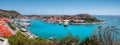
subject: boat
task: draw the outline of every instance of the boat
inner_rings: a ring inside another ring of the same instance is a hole
[[[24,23],[20,23],[20,26],[29,26],[30,24],[31,23],[27,23],[23,22]]]
[[[26,26],[30,26],[30,20],[25,18],[23,19],[19,19],[18,24],[18,25],[23,27]]]
[[[70,20],[64,20],[64,27],[68,27],[66,26],[68,25]]]
[[[27,30],[28,29],[22,28],[21,27],[21,31],[26,32]]]

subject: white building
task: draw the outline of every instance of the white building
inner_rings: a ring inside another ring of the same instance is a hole
[[[74,20],[75,22],[82,23],[85,21],[83,20]]]
[[[0,45],[9,45],[8,40],[8,39],[0,37]]]

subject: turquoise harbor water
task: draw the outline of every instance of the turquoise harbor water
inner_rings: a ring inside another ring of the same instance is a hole
[[[58,39],[68,35],[68,33],[70,33],[74,36],[79,36],[82,41],[85,37],[91,36],[92,32],[97,29],[97,26],[99,25],[95,24],[81,25],[68,25],[68,27],[64,27],[63,25],[55,24],[49,24],[45,22],[38,20],[31,19],[30,21],[31,25],[31,26],[28,27],[31,32],[36,35],[43,38],[48,39],[48,38],[54,36],[52,37],[58,38]],[[93,16],[101,20],[105,20],[104,21],[108,23],[106,24],[101,24],[103,27],[108,25],[113,26],[118,26],[116,27],[120,28],[120,16]]]

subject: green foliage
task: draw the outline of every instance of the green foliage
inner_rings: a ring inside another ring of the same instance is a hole
[[[120,34],[119,29],[114,26],[110,26],[104,27],[100,26],[99,25],[98,30],[95,31],[97,31],[93,36],[86,38],[82,43],[81,41],[80,45],[120,45],[120,43],[117,42],[120,42],[119,37]]]
[[[9,41],[10,45],[39,45],[44,42],[44,43],[48,42],[50,42],[44,39],[39,38],[35,39],[31,39],[22,34],[20,33],[22,32],[18,32],[16,35],[10,36],[6,36],[5,39],[6,37]]]
[[[86,21],[85,22],[89,23],[96,22],[101,22],[101,21],[95,18],[86,18],[82,19]]]
[[[79,45],[79,37],[75,37],[70,34],[66,37],[64,37],[59,40],[59,45],[74,45],[72,44],[76,45]]]
[[[9,22],[7,22],[11,29],[16,30],[15,26],[11,23]]]
[[[99,43],[103,45],[120,45],[120,43],[116,43],[116,42],[120,42],[120,40],[118,40],[120,37],[119,38],[120,34],[120,29],[116,28],[118,27],[113,26],[109,26],[105,27],[99,26],[98,29],[97,35],[100,37],[96,40],[99,40]]]
[[[21,14],[13,10],[9,10],[8,12],[8,10],[4,10],[0,9],[0,17],[4,17],[11,18],[9,17],[14,18],[16,18]]]
[[[98,38],[96,36],[93,36],[85,38],[86,39],[79,44],[81,45],[98,45],[100,43],[98,43],[96,38]]]
[[[92,16],[88,14],[78,14],[75,16],[85,17],[80,19],[86,20],[84,21],[87,23],[97,22],[101,22],[101,21]]]

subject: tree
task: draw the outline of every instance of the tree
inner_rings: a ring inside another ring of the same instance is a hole
[[[79,45],[80,39],[79,41],[79,37],[75,36],[77,37],[75,37],[70,34],[67,35],[69,36],[61,38],[59,41],[59,45]]]
[[[120,31],[119,33],[120,30],[114,26],[108,26],[105,28],[104,28],[101,26],[99,26],[98,29],[98,34],[97,32],[98,36],[98,39],[100,44],[103,45],[103,44],[106,45],[116,45],[120,44],[120,43],[116,43],[119,41],[116,41],[120,38],[116,37],[120,35]]]
[[[95,31],[91,37],[87,37],[84,41],[79,44],[82,45],[120,45],[119,41],[120,43],[120,37],[119,39],[120,34],[120,30],[114,26],[108,26],[104,28],[102,26],[98,26],[98,29],[96,30]]]
[[[0,9],[0,17],[4,17],[11,18],[16,18],[20,15],[22,15],[18,12],[13,10],[4,10]]]

